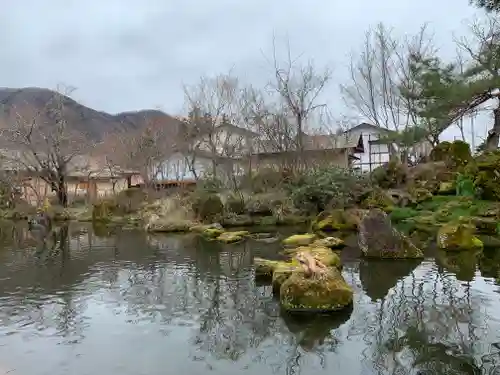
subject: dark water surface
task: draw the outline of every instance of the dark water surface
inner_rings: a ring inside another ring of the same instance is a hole
[[[26,229],[3,226],[0,235],[0,373],[28,375],[154,375],[175,374],[190,375],[210,373],[223,375],[248,374],[353,374],[500,374],[500,297],[493,260],[477,269],[473,259],[430,257],[421,262],[387,262],[359,261],[355,248],[344,251],[344,275],[355,291],[354,311],[331,318],[319,317],[312,321],[301,321],[282,315],[269,287],[256,285],[253,275],[252,260],[253,256],[274,257],[280,245],[253,241],[231,247],[204,243],[191,236],[151,236],[131,231],[118,232],[111,237],[100,237],[85,229],[71,226],[67,231],[68,238],[51,251],[38,252],[26,237]]]

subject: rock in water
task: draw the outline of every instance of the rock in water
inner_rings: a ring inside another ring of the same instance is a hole
[[[351,305],[353,301],[353,290],[346,282],[338,269],[331,267],[321,272],[308,277],[302,272],[292,272],[290,276],[283,282],[280,288],[280,303],[282,308],[288,312],[323,313],[333,312],[341,310]]]
[[[379,209],[372,209],[361,221],[359,227],[358,243],[365,257],[385,259],[396,259],[423,258],[423,252],[418,248],[405,236],[392,227],[392,225],[386,213]]]

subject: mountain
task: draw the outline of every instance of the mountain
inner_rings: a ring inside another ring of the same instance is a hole
[[[31,87],[17,89],[0,87],[0,127],[10,127],[19,117],[26,121],[31,121],[36,116],[40,125],[48,131],[53,123],[54,109],[62,102],[64,106],[64,118],[71,129],[85,134],[89,140],[98,141],[102,139],[104,135],[120,131],[132,131],[137,130],[149,124],[153,123],[168,127],[174,127],[178,125],[179,121],[167,114],[158,110],[146,110],[114,114],[98,111],[85,106],[70,98],[48,89]]]

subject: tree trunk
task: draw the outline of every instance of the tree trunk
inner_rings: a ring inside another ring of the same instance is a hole
[[[489,130],[485,143],[485,150],[494,150],[498,149],[498,146],[500,138],[500,99],[498,99],[497,107],[493,110],[494,114],[494,123],[492,129]]]
[[[67,207],[68,205],[68,196],[64,179],[65,178],[61,177],[57,185],[57,195],[58,201],[63,207]]]

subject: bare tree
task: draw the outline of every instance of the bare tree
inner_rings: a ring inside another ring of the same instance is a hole
[[[175,151],[177,144],[176,134],[178,129],[174,127],[167,126],[160,120],[148,118],[145,114],[143,121],[143,125],[136,130],[125,130],[121,132],[108,135],[104,143],[108,150],[113,150],[113,153],[107,152],[107,161],[111,166],[132,169],[138,171],[142,176],[146,185],[148,186],[156,181],[162,175],[164,164]]]
[[[74,129],[68,118],[68,111],[65,106],[68,99],[69,90],[64,93],[55,92],[51,97],[39,110],[33,111],[29,104],[15,109],[16,115],[16,120],[9,129],[4,130],[3,136],[8,147],[16,151],[17,156],[15,162],[23,169],[45,181],[56,194],[59,204],[66,207],[68,203],[67,182],[68,174],[77,168],[86,168],[82,165],[77,166],[75,162],[76,157],[91,149],[93,145],[84,134]]]
[[[329,69],[319,70],[315,67],[313,61],[309,61],[305,64],[300,63],[299,58],[292,58],[290,46],[288,43],[287,48],[287,57],[284,62],[280,62],[277,55],[276,45],[273,46],[273,56],[274,78],[268,86],[277,93],[279,97],[278,106],[281,110],[275,123],[282,128],[285,121],[292,121],[295,128],[297,149],[300,154],[304,150],[303,137],[308,126],[308,120],[320,109],[324,109],[327,107],[326,103],[320,103],[321,95],[332,77]]]
[[[242,117],[239,109],[241,93],[237,79],[230,74],[223,74],[213,77],[202,77],[198,83],[184,88],[188,116],[183,119],[184,128],[183,133],[182,151],[185,156],[186,161],[194,176],[198,179],[197,161],[200,156],[209,157],[211,166],[211,173],[215,178],[221,170],[226,172],[226,178],[234,175],[233,168],[239,164],[239,160],[248,146],[248,135],[242,125]]]
[[[470,86],[468,96],[471,99],[465,103],[460,103],[460,110],[465,113],[474,109],[493,98],[496,103],[493,110],[494,120],[493,127],[489,130],[485,145],[485,149],[490,150],[494,150],[498,148],[500,137],[500,101],[498,92],[500,88],[500,21],[494,15],[490,15],[485,18],[476,21],[471,24],[470,29],[472,37],[468,38],[463,37],[457,41],[459,47],[468,54],[471,60],[471,65],[466,73],[469,77]]]
[[[343,98],[348,107],[354,110],[368,121],[377,126],[398,131],[417,124],[418,119],[414,117],[413,103],[402,95],[400,91],[401,85],[411,91],[413,80],[410,64],[411,57],[415,55],[424,56],[434,53],[431,36],[429,36],[425,24],[416,35],[405,38],[398,38],[394,36],[394,31],[379,23],[376,27],[367,31],[361,53],[353,54],[349,68],[351,82],[340,85]]]

